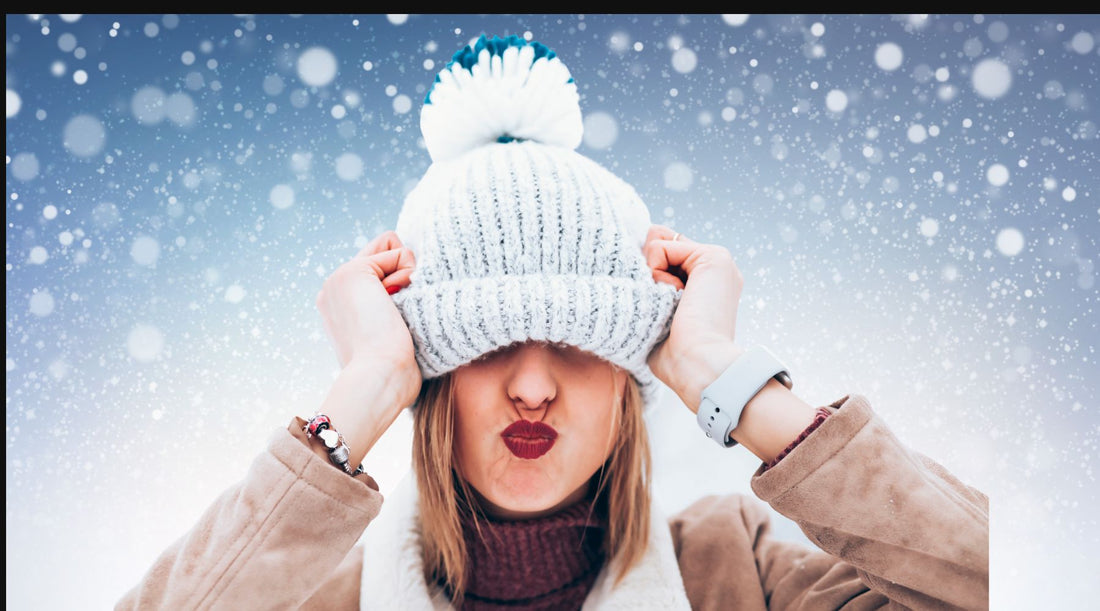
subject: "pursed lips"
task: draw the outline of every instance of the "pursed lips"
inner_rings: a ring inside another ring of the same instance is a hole
[[[554,440],[557,436],[557,431],[549,425],[542,422],[523,420],[518,420],[509,425],[500,435],[507,437],[517,437]]]
[[[550,450],[554,443],[558,434],[554,428],[542,422],[535,422],[524,420],[518,420],[507,427],[501,434],[504,443],[515,456],[522,459],[536,459]]]

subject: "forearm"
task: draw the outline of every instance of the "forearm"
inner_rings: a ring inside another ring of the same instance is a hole
[[[769,463],[806,429],[814,420],[815,408],[800,398],[778,381],[773,378],[748,402],[730,436],[764,462]],[[721,374],[744,350],[735,344],[707,352],[707,356],[687,369],[689,377],[680,385],[683,390],[678,393],[696,411],[700,403],[702,391],[717,379]]]
[[[770,469],[766,466],[815,422],[815,409],[773,378],[748,403],[730,436],[764,461],[750,482],[754,493],[781,514],[796,522],[815,546],[853,566],[863,584],[910,608],[988,608],[988,499],[983,493],[966,485],[929,458],[902,445],[861,395],[846,397],[828,406],[833,413],[799,443],[798,448]],[[699,352],[681,366],[681,375],[673,387],[685,402],[697,411],[702,393],[744,350],[731,343]],[[795,600],[809,588],[827,585],[829,577],[822,577],[819,584],[809,586],[796,580],[792,586],[777,582],[782,576],[764,580],[771,593],[787,591],[770,599],[780,608],[783,600]],[[792,569],[786,574],[805,577]]]
[[[818,548],[854,566],[865,584],[909,608],[949,608],[988,609],[989,499],[980,491],[964,483],[932,459],[903,445],[862,395],[850,395],[829,404],[835,411],[787,457],[770,469],[759,468],[749,483],[754,493],[779,513],[794,521]]]
[[[769,463],[806,429],[814,420],[816,408],[805,402],[777,380],[772,378],[765,385],[747,404],[736,427],[729,436],[757,456],[765,463]]]

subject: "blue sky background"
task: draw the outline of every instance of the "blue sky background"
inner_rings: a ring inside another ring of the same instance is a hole
[[[657,222],[730,249],[746,279],[738,323],[739,342],[765,344],[790,365],[797,394],[815,405],[862,393],[902,440],[991,496],[992,608],[1054,608],[1096,598],[1100,534],[1096,518],[1098,445],[1097,198],[1100,17],[1093,15],[298,15],[8,15],[6,19],[6,597],[9,608],[109,608],[226,487],[239,479],[272,432],[319,406],[338,367],[312,300],[329,273],[395,222],[404,196],[430,164],[419,132],[419,108],[429,85],[453,53],[482,33],[529,36],[558,52],[575,77],[586,122],[582,151],[635,185]],[[658,503],[671,512],[711,492],[744,492],[758,462],[741,448],[727,453],[700,438],[690,411],[668,390],[653,423]],[[408,469],[409,421],[403,414],[366,462],[386,493]],[[794,524],[775,513],[776,536],[809,544]]]

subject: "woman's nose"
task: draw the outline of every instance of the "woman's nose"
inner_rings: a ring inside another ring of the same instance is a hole
[[[513,366],[508,384],[508,393],[514,404],[525,419],[540,418],[556,396],[558,383],[554,369],[552,349],[539,344],[529,344],[516,351],[513,356]]]

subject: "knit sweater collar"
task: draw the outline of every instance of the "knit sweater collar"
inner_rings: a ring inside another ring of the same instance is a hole
[[[585,498],[552,514],[534,519],[506,520],[481,515],[476,519],[468,512],[462,512],[462,525],[467,551],[467,585],[463,609],[485,609],[505,607],[531,609],[579,608],[583,602],[605,560],[604,539],[606,518],[600,504],[595,503],[590,492]]]
[[[426,579],[421,554],[422,545],[418,511],[418,492],[414,474],[410,472],[385,499],[380,512],[369,524],[360,540],[363,548],[363,562],[360,589],[360,607],[362,611],[392,609],[440,610],[454,609],[444,589]],[[649,544],[640,562],[629,570],[619,584],[614,581],[619,569],[618,558],[604,562],[581,607],[582,611],[690,610],[667,519],[655,501],[650,511]]]

